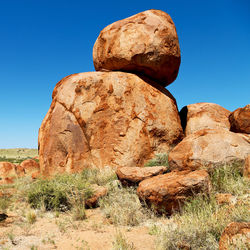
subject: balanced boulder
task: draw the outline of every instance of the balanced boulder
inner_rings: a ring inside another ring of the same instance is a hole
[[[217,104],[211,103],[197,103],[195,104],[191,104],[186,106],[181,109],[180,114],[181,122],[186,136],[187,136],[197,131],[204,129],[224,129],[229,130],[230,128],[230,124],[228,118],[230,114],[230,111]]]
[[[250,142],[248,141],[246,135],[245,137],[229,131],[220,129],[205,129],[196,132],[184,138],[169,154],[169,165],[171,170],[196,170],[205,167],[209,168],[215,165],[221,165],[233,162],[234,161],[242,162],[242,165],[247,155],[250,154]]]
[[[193,172],[187,171],[178,171],[156,176],[142,181],[139,185],[137,192],[139,198],[156,209],[159,212],[170,214],[174,211],[179,210],[181,206],[188,197],[191,197],[198,193],[209,194],[211,187],[209,176],[206,170],[198,170]]]
[[[93,57],[95,69],[98,71],[103,70],[130,72],[146,76],[159,82],[162,86],[166,86],[173,82],[176,78],[178,73],[181,58],[180,55],[180,49],[175,26],[170,16],[165,12],[158,10],[148,10],[111,24],[102,30],[95,43],[93,50]]]
[[[250,134],[250,103],[243,108],[239,108],[230,114],[229,119],[231,126],[231,131],[241,133],[245,133]]]
[[[115,167],[128,166],[142,166],[156,154],[169,151],[171,147],[182,139],[183,133],[175,101],[171,94],[165,89],[157,85],[153,86],[146,82],[136,75],[122,72],[91,72],[71,75],[65,78],[57,84],[53,92],[53,100],[50,108],[40,127],[39,136],[39,146],[40,166],[43,174],[48,175],[55,173],[72,172],[77,172],[89,166],[94,166],[100,168],[107,165]]]
[[[168,169],[164,166],[154,166],[152,167],[122,167],[117,169],[116,172],[118,179],[120,180],[122,184],[126,186],[138,184],[141,181],[157,175],[165,173],[167,170]]]

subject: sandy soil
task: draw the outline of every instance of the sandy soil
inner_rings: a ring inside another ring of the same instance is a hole
[[[18,250],[35,249],[43,250],[48,249],[95,249],[103,250],[108,249],[113,249],[113,243],[117,234],[121,232],[128,242],[133,245],[135,249],[142,250],[148,250],[155,249],[155,236],[150,234],[149,235],[150,226],[124,227],[116,227],[107,221],[99,208],[95,209],[87,210],[87,219],[82,221],[74,221],[71,215],[61,213],[58,218],[55,213],[47,213],[38,214],[36,222],[33,225],[25,221],[25,217],[14,213],[8,213],[9,217],[4,221],[0,223],[0,249],[14,249]]]

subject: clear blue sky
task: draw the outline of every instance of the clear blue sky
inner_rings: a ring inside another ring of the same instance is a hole
[[[152,1],[142,0],[112,1],[104,0],[100,1],[54,0],[0,0],[0,69],[1,77],[0,84],[1,88],[0,109],[0,148],[23,147],[37,147],[38,130],[43,119],[49,108],[51,101],[51,94],[56,83],[63,77],[73,73],[94,71],[92,56],[92,49],[99,32],[106,26],[111,23],[148,9],[160,9],[170,14],[175,23],[180,43],[182,59],[178,77],[168,88],[175,97],[177,101],[179,109],[188,104],[199,102],[211,102],[219,104],[231,111],[250,103],[250,0],[202,0],[196,1],[188,0],[156,0]]]

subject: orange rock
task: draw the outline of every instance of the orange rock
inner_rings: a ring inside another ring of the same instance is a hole
[[[241,133],[245,133],[250,134],[250,103],[243,108],[239,108],[230,114],[229,119],[231,126],[231,131]]]
[[[182,109],[180,112],[180,115],[183,128],[184,131],[186,136],[203,129],[224,129],[229,130],[230,128],[230,124],[228,119],[230,112],[230,111],[224,108],[219,105],[212,103],[198,103],[194,104],[191,104],[184,107]]]
[[[245,160],[243,172],[243,175],[248,178],[250,178],[250,155],[248,155]]]
[[[177,143],[184,137],[177,108],[174,99],[166,89],[157,85],[153,86],[144,81],[139,77],[133,74],[118,72],[91,72],[89,73],[81,73],[68,76],[58,83],[53,92],[53,100],[50,108],[40,127],[39,136],[39,145],[40,165],[42,174],[48,175],[66,172],[70,173],[80,171],[88,166],[101,168],[108,165],[112,167],[131,166],[142,166],[156,154],[169,151],[173,144]]]
[[[142,74],[159,82],[162,86],[166,86],[173,82],[177,76],[181,59],[178,38],[175,26],[170,16],[165,12],[158,10],[148,10],[111,24],[102,30],[94,45],[93,54],[94,66],[97,71],[104,70],[122,71]]]
[[[169,154],[169,165],[171,170],[194,170],[206,167],[209,168],[215,165],[221,165],[229,163],[233,161],[243,162],[245,158],[250,152],[250,142],[245,138],[235,133],[225,130],[208,129],[204,129],[194,133],[188,136],[181,141]]]
[[[168,169],[164,166],[155,166],[153,167],[122,167],[117,169],[116,172],[118,178],[121,182],[122,184],[126,186],[129,185],[133,185],[137,184],[141,181],[157,175],[165,173],[167,170]]]
[[[219,193],[217,194],[216,195],[216,200],[219,205],[228,204],[235,204],[236,202],[236,197],[229,193]]]
[[[91,197],[85,201],[86,208],[87,207],[92,208],[96,207],[99,199],[103,197],[107,194],[107,188],[103,186],[93,185],[92,186],[92,190],[93,188],[94,192],[92,196],[93,197]]]
[[[232,222],[225,228],[221,236],[219,243],[219,250],[239,249],[240,248],[235,248],[236,246],[236,242],[244,243],[249,245],[250,243],[250,223],[248,222]]]
[[[9,184],[14,182],[14,178],[15,180],[17,177],[16,169],[16,165],[12,163],[8,162],[0,162],[0,184]]]
[[[40,173],[40,169],[39,162],[38,164],[35,160],[31,159],[26,159],[28,160],[24,160],[20,165],[24,170],[26,177],[27,175],[32,176],[33,174],[38,175],[39,171]]]
[[[198,170],[191,172],[187,171],[173,172],[162,175],[160,175],[144,180],[140,183],[138,188],[137,193],[140,199],[155,207],[157,211],[162,212],[169,214],[176,210],[179,210],[181,205],[183,204],[187,197],[191,197],[198,193],[209,193],[211,188],[211,184],[209,178],[209,176],[206,170]]]

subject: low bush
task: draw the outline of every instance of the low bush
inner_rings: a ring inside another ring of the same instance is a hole
[[[92,184],[105,185],[117,178],[113,169],[107,167],[103,169],[98,169],[94,168],[84,169],[81,173],[73,174],[64,174],[56,176],[52,179],[39,179],[28,185],[26,185],[26,190],[23,191],[26,192],[28,199],[28,203],[34,208],[39,208],[43,207],[47,210],[65,211],[74,208],[75,219],[81,219],[85,217],[85,207],[84,209],[85,200],[89,198],[93,195],[93,191],[91,187]]]
[[[122,188],[115,186],[109,190],[108,195],[103,198],[99,200],[100,207],[104,212],[104,213],[111,223],[117,225],[130,226],[134,226],[138,225],[153,216],[153,213],[149,210],[143,207],[136,193],[136,189],[132,187]]]
[[[247,194],[249,191],[249,180],[246,178],[242,178],[243,167],[243,163],[241,162],[232,162],[227,164],[216,166],[210,171],[210,176],[213,188],[215,192],[226,193],[230,193],[236,195],[240,195]]]
[[[168,155],[165,153],[160,153],[162,154],[157,154],[156,157],[148,161],[148,162],[144,165],[148,167],[155,166],[164,166],[169,167],[168,160]]]
[[[39,208],[43,207],[47,210],[54,210],[65,211],[70,209],[73,207],[76,200],[82,200],[84,203],[84,199],[88,199],[92,195],[93,191],[91,190],[90,185],[80,174],[75,174],[71,175],[65,174],[63,175],[59,175],[52,179],[39,179],[34,182],[30,184],[29,188],[27,191],[28,203],[30,203],[31,207],[35,208]]]

